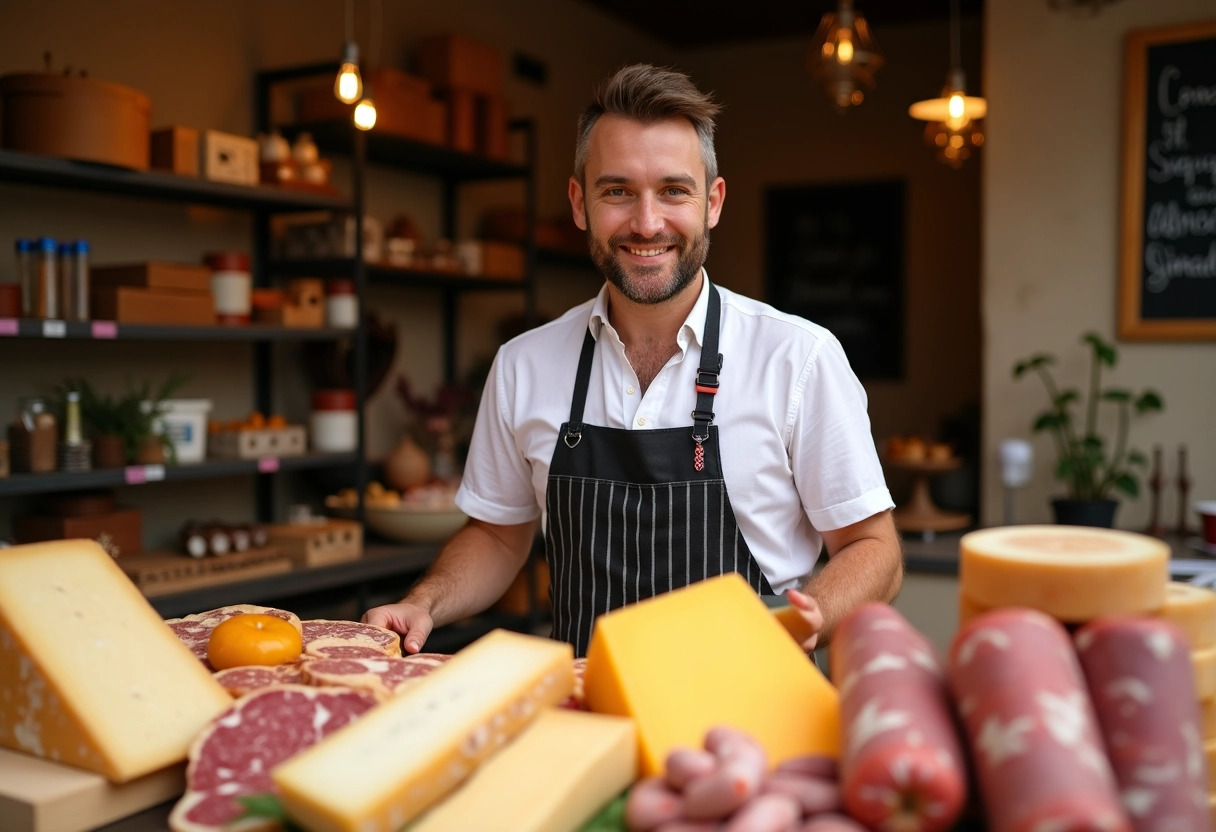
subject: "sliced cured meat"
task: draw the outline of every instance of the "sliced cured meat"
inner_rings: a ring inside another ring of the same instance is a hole
[[[298,661],[276,666],[244,666],[231,668],[213,673],[213,677],[236,699],[259,689],[280,684],[306,684],[301,667],[302,662]]]
[[[1131,832],[1131,823],[1120,804],[1115,778],[1106,754],[1087,688],[1069,633],[1057,620],[1033,609],[1010,607],[979,615],[960,630],[952,642],[947,676],[960,715],[963,721],[983,802],[989,832],[1027,832],[1041,829],[1074,832]]]
[[[311,658],[327,658],[344,659],[367,658],[382,658],[387,654],[379,648],[365,644],[353,643],[331,643],[322,642],[304,646],[304,655]]]
[[[207,648],[212,630],[220,623],[237,615],[253,613],[270,615],[288,621],[298,630],[302,632],[301,620],[293,613],[280,609],[246,604],[221,607],[204,612],[189,615],[181,618],[167,619],[165,623],[171,628],[182,642],[203,662],[207,664]]]
[[[1118,617],[1090,622],[1075,634],[1074,641],[1122,797],[1123,804],[1137,832],[1201,831],[1209,829],[1208,776],[1203,748],[1200,708],[1194,693],[1195,686],[1189,641],[1182,630],[1165,620],[1143,617]]]
[[[245,811],[238,797],[278,792],[269,774],[274,767],[360,717],[377,703],[368,692],[349,689],[283,685],[258,691],[234,703],[233,707],[216,718],[196,739],[189,753],[186,792],[173,809],[168,822],[173,832],[220,832]],[[280,829],[276,822],[267,821],[235,826],[242,832]]]
[[[441,666],[444,662],[425,657],[420,659],[416,656],[401,658],[381,654],[379,658],[319,658],[309,660],[303,664],[303,676],[309,684],[324,686],[343,686],[369,691],[382,700],[396,694]]]
[[[858,608],[840,623],[830,644],[831,678],[839,681],[842,717],[841,795],[849,815],[873,829],[907,832],[939,832],[952,827],[966,805],[967,771],[963,748],[954,719],[945,673],[933,645],[890,605],[873,603]]]
[[[355,643],[379,648],[387,656],[401,657],[400,637],[396,632],[376,625],[348,621],[316,619],[302,622],[302,635],[306,651],[310,646],[337,645]]]

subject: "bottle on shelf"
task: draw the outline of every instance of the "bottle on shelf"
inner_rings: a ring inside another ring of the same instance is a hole
[[[57,319],[61,316],[57,270],[57,243],[52,237],[41,237],[37,243],[37,257],[36,261],[37,283],[34,289],[35,301],[31,317],[46,319]]]

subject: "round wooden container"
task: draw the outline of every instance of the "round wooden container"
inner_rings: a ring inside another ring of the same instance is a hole
[[[150,100],[145,94],[120,84],[88,78],[44,74],[12,74],[0,78],[3,118],[2,145],[9,149],[84,161],[104,163],[139,170],[147,170],[149,166],[149,134]]]

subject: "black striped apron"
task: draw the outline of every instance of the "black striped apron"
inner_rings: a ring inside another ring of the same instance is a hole
[[[554,637],[572,644],[578,657],[586,654],[595,618],[605,612],[724,572],[739,572],[760,595],[772,595],[772,590],[739,531],[723,479],[717,429],[712,423],[712,405],[722,358],[718,351],[720,298],[711,283],[697,387],[697,406],[691,427],[638,431],[589,425],[581,422],[597,343],[588,329],[582,349],[569,420],[562,425],[550,467],[546,497],[546,554],[549,565]]]

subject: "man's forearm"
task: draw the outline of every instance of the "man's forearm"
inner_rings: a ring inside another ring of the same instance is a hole
[[[897,539],[863,538],[847,545],[830,558],[819,572],[808,581],[803,591],[815,599],[823,615],[824,623],[819,639],[820,645],[827,643],[841,620],[860,605],[869,601],[891,602],[897,595],[902,582],[902,553]]]
[[[404,600],[428,609],[436,627],[443,626],[481,612],[500,599],[528,558],[534,534],[534,524],[505,527],[471,521],[448,541],[428,571],[411,589]]]

